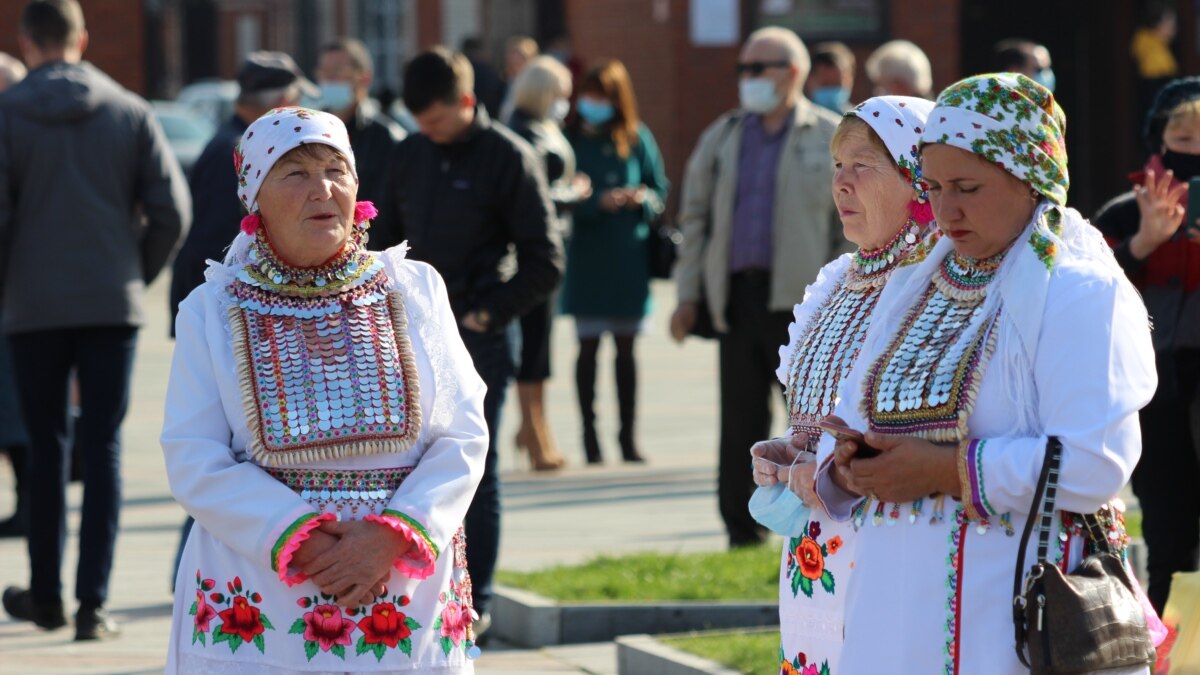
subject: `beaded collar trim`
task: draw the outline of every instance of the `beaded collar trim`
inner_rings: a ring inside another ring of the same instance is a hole
[[[834,412],[842,379],[846,376],[858,357],[873,312],[885,282],[900,261],[918,245],[921,226],[910,220],[887,245],[874,251],[857,251],[842,281],[812,318],[790,356],[787,402],[793,433],[808,433],[811,447],[814,451],[822,433],[817,423]]]
[[[952,254],[945,258],[927,291],[907,316],[893,340],[869,371],[864,383],[863,413],[871,430],[882,433],[915,436],[936,442],[958,442],[966,438],[968,418],[972,410],[987,363],[995,347],[998,310],[991,318],[979,316],[989,283],[994,277],[1003,256],[980,261]],[[973,326],[981,326],[974,335],[968,333]]]
[[[229,288],[236,304],[229,309],[235,356],[251,436],[248,451],[255,462],[268,467],[357,456],[401,452],[413,446],[421,431],[419,386],[402,293],[389,290],[389,280],[380,261],[351,242],[336,258],[341,266],[323,265],[310,277],[295,274],[275,258],[264,271],[264,257],[242,269]],[[318,278],[325,279],[325,286],[315,285]],[[276,283],[276,272],[285,278]]]
[[[877,249],[868,251],[860,249],[853,254],[853,261],[852,268],[856,276],[863,280],[879,278],[884,279],[897,262],[903,258],[913,248],[919,243],[922,227],[910,218],[896,233],[890,241],[882,247]]]
[[[249,263],[239,275],[244,282],[285,295],[307,296],[336,294],[355,282],[369,266],[372,257],[362,247],[363,234],[354,227],[351,241],[347,242],[338,253],[319,266],[306,268],[289,265],[276,253],[267,236],[265,228],[259,228],[248,252]]]

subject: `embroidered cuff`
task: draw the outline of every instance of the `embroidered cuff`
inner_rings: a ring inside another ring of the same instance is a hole
[[[289,574],[289,568],[292,557],[304,541],[308,540],[311,532],[322,523],[334,519],[335,514],[324,514],[310,513],[302,516],[284,531],[273,548],[271,557],[272,567],[278,574],[280,580],[289,586],[293,586],[305,580],[307,576],[300,572]]]
[[[982,458],[986,440],[976,439],[969,439],[960,443],[957,455],[960,484],[965,513],[969,520],[985,520],[997,514],[987,499],[984,484]]]
[[[433,574],[439,551],[425,528],[418,521],[403,513],[388,509],[379,515],[367,515],[364,520],[384,524],[403,535],[413,546],[405,556],[396,560],[394,565],[397,570],[413,579],[424,580]]]

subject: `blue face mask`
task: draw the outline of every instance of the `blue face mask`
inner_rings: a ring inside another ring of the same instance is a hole
[[[330,112],[339,112],[348,108],[354,103],[354,93],[352,85],[348,82],[322,82],[320,86],[320,109]]]
[[[804,504],[798,496],[782,482],[770,487],[757,487],[748,504],[750,514],[756,521],[776,533],[788,537],[798,537],[804,535],[810,512],[810,508]]]
[[[1056,77],[1054,71],[1050,68],[1044,68],[1035,73],[1032,79],[1046,88],[1053,93],[1056,85]]]
[[[586,122],[594,126],[599,126],[604,124],[611,120],[614,116],[615,112],[612,104],[608,102],[600,102],[587,98],[580,98],[576,103],[576,109],[580,116]]]
[[[849,98],[849,91],[839,86],[829,86],[815,89],[812,93],[811,100],[818,105],[839,114],[845,112]]]

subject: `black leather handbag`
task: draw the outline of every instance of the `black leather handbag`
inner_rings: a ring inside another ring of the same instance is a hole
[[[1036,675],[1057,675],[1091,673],[1153,665],[1155,658],[1155,649],[1149,634],[1143,609],[1133,589],[1127,570],[1094,514],[1083,515],[1088,538],[1096,550],[1069,574],[1063,574],[1057,565],[1046,561],[1054,513],[1062,446],[1058,438],[1050,437],[1027,525],[1022,536],[1014,581],[1013,615],[1018,659]],[[1037,561],[1025,572],[1025,553],[1035,522],[1039,530]]]

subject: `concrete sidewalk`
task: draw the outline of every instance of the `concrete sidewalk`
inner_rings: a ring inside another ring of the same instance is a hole
[[[674,307],[672,289],[664,283],[654,288],[655,308],[638,348],[640,388],[639,419],[645,466],[623,466],[619,461],[611,347],[602,348],[597,400],[606,466],[584,468],[573,382],[574,332],[570,319],[560,319],[555,328],[553,363],[555,375],[548,389],[548,405],[554,430],[571,466],[557,474],[530,474],[526,458],[517,456],[513,446],[518,413],[514,399],[506,407],[500,441],[504,510],[501,569],[525,570],[579,561],[597,554],[640,550],[693,551],[722,549],[726,543],[715,500],[717,405],[715,344],[692,340],[678,348],[665,333],[667,314]],[[166,279],[160,279],[147,296],[147,324],[140,336],[131,409],[124,428],[124,505],[109,605],[124,628],[120,639],[100,644],[75,644],[70,628],[48,633],[0,616],[0,673],[127,673],[162,672],[171,613],[170,569],[184,513],[169,494],[158,442],[172,343],[167,337]],[[480,673],[616,673],[614,644],[560,647],[534,651],[490,646],[476,665]],[[29,569],[24,540],[0,540],[0,586],[27,585]],[[64,572],[65,598],[72,598],[81,489],[70,488],[69,544]],[[13,477],[6,463],[0,462],[0,515],[11,511]]]

